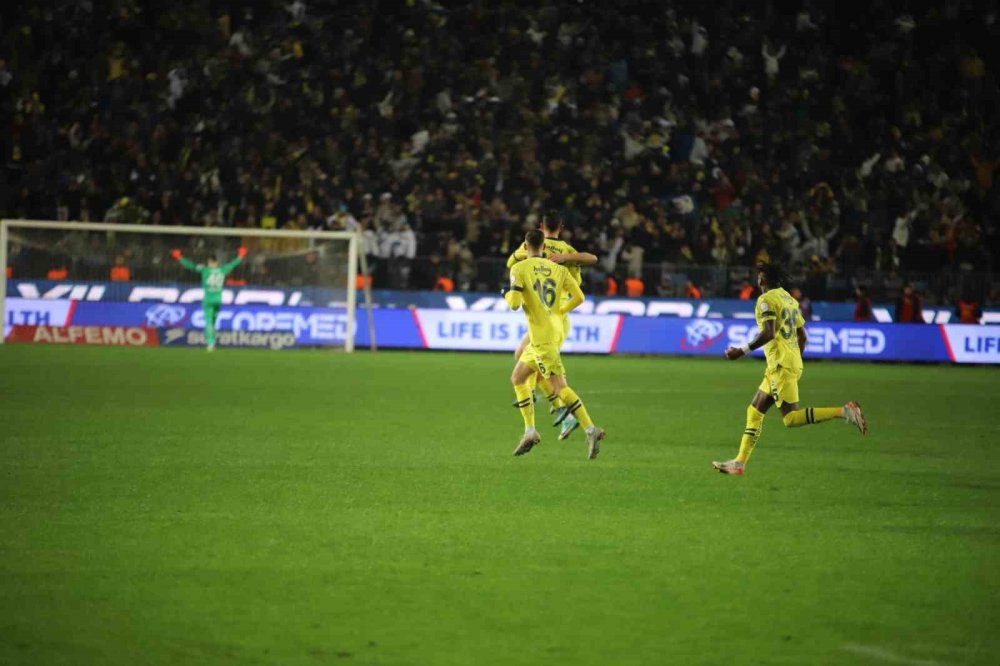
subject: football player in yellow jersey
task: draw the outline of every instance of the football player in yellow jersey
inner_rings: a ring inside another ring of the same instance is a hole
[[[523,309],[528,323],[529,344],[517,362],[511,376],[518,407],[524,420],[525,432],[514,451],[515,457],[529,452],[542,439],[535,429],[531,379],[537,375],[545,379],[567,407],[567,412],[574,415],[587,432],[588,457],[593,460],[598,454],[606,432],[594,425],[578,395],[566,384],[565,373],[560,354],[560,348],[565,337],[563,316],[583,302],[584,297],[579,285],[566,268],[543,258],[544,237],[541,231],[531,230],[525,236],[526,258],[512,266],[510,273],[510,289],[503,296],[513,310]]]
[[[867,434],[867,423],[859,405],[852,400],[839,407],[799,408],[798,382],[803,372],[802,353],[806,346],[807,338],[798,302],[781,286],[786,277],[780,267],[774,264],[761,264],[757,266],[759,286],[762,292],[756,303],[755,312],[759,331],[756,337],[748,343],[726,349],[725,356],[734,361],[763,346],[767,363],[764,377],[747,412],[746,425],[737,457],[731,461],[713,462],[714,468],[723,473],[742,475],[749,457],[760,436],[764,416],[772,404],[778,404],[786,427],[797,427],[840,418],[857,427],[862,434]]]
[[[558,211],[548,210],[543,213],[540,227],[544,237],[543,257],[566,267],[578,284],[582,284],[581,267],[595,265],[598,260],[597,255],[578,251],[560,238],[563,227]],[[538,382],[550,404],[550,413],[558,412],[553,426],[563,425],[559,435],[560,440],[566,439],[580,424],[576,418],[569,414],[558,395],[544,378]],[[526,246],[522,244],[507,260],[507,269],[511,268],[517,263],[527,258]],[[515,361],[520,359],[529,342],[527,333],[520,342],[515,352]],[[568,314],[562,318],[566,336],[570,333],[570,323]]]

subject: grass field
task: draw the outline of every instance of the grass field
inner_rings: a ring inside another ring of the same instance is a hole
[[[510,456],[523,426],[511,403],[509,355],[286,352],[5,346],[0,349],[0,664],[450,664],[796,664],[996,664],[1000,647],[1000,423],[996,406],[1000,377],[996,369],[808,363],[802,387],[803,405],[831,405],[855,397],[867,410],[873,432],[865,439],[840,421],[788,431],[772,413],[746,477],[728,477],[712,472],[709,461],[734,456],[748,401],[763,370],[758,361],[569,357],[570,379],[609,436],[597,461],[587,461],[582,435],[560,443],[546,421],[543,444],[522,459]]]

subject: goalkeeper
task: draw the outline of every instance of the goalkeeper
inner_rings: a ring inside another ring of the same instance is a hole
[[[222,292],[227,274],[231,272],[242,260],[247,255],[246,247],[239,247],[238,256],[231,261],[220,266],[218,261],[214,256],[210,256],[205,264],[197,264],[183,256],[179,249],[175,249],[171,252],[171,256],[186,268],[200,273],[202,278],[204,323],[208,351],[213,351],[215,347],[216,331],[215,325],[222,302]]]

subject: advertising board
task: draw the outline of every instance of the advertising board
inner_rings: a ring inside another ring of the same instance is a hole
[[[179,304],[199,305],[203,296],[202,288],[189,283],[136,283],[30,280],[8,280],[8,296],[28,299]],[[753,319],[754,300],[724,299],[619,298],[589,295],[576,314],[622,314],[641,317],[716,318]],[[507,304],[498,293],[373,290],[373,304],[386,308],[425,309],[483,312],[508,312]],[[222,295],[223,304],[307,307],[336,307],[346,301],[346,290],[315,287],[244,286],[224,288]],[[817,301],[812,303],[812,320],[817,321],[852,321],[854,307],[853,302],[835,302]],[[944,307],[924,307],[922,313],[926,323],[949,324],[954,318],[953,308]],[[876,322],[889,323],[893,320],[894,304],[874,303],[873,316]],[[981,324],[1000,323],[1000,309],[985,307]]]
[[[204,318],[200,304],[136,303],[7,298],[5,338],[16,341],[63,342],[98,344],[89,340],[119,339],[121,330],[157,331],[160,345],[204,345]],[[807,324],[808,341],[805,353],[807,358],[1000,364],[1000,326],[865,323],[816,321]],[[720,356],[728,345],[738,345],[754,337],[757,328],[751,320],[735,318],[690,318],[584,314],[571,314],[571,331],[562,351],[568,353]],[[522,313],[466,310],[374,308],[373,319],[376,342],[380,348],[498,351],[513,351],[527,329]],[[342,346],[348,333],[346,312],[341,308],[233,305],[223,307],[218,317],[219,345],[279,349],[303,346]],[[355,343],[361,349],[369,345],[369,328],[365,313],[359,309]]]

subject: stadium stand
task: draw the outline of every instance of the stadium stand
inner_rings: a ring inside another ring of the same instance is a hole
[[[4,167],[0,191],[0,211],[5,217],[284,228],[362,229],[376,287],[493,291],[504,280],[504,259],[545,207],[561,210],[569,242],[602,258],[586,286],[595,292],[636,278],[649,296],[739,296],[755,259],[768,255],[794,266],[808,298],[851,300],[860,284],[874,297],[892,298],[909,282],[930,302],[954,302],[964,293],[981,303],[998,302],[991,271],[998,258],[997,225],[1000,207],[997,73],[985,58],[998,34],[996,5],[947,1],[916,12],[913,4],[875,0],[862,6],[810,1],[785,14],[773,2],[671,3],[625,0],[618,2],[221,2],[176,4],[118,0],[106,11],[93,2],[28,0],[0,9],[0,107],[9,127],[0,138]]]

